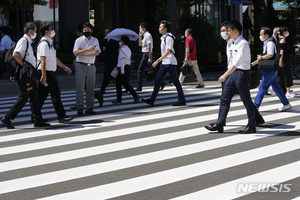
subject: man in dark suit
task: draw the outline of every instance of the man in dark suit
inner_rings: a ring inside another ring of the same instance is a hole
[[[119,45],[118,41],[111,39],[109,39],[107,43],[106,47],[103,47],[103,51],[105,52],[105,67],[104,71],[102,84],[100,90],[99,94],[105,94],[105,90],[109,83],[111,79],[111,75],[110,75],[113,68],[117,65],[118,57],[118,53]],[[110,33],[110,29],[106,29],[105,32],[105,36]]]

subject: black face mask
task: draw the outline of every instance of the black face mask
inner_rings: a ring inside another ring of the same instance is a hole
[[[90,37],[92,33],[90,32],[83,32],[83,35],[86,37]]]

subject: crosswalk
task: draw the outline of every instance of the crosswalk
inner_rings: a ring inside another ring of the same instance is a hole
[[[197,89],[189,83],[183,86],[188,106],[172,107],[172,103],[177,101],[176,89],[172,86],[167,86],[159,94],[154,107],[142,103],[134,104],[131,94],[124,94],[122,104],[118,105],[110,104],[116,97],[115,88],[109,87],[104,97],[104,107],[95,109],[97,115],[77,117],[76,112],[68,108],[74,105],[75,91],[62,91],[62,99],[68,115],[76,118],[67,124],[59,124],[51,102],[47,99],[42,110],[44,118],[50,119],[51,127],[44,129],[33,128],[30,122],[30,110],[29,103],[25,106],[16,119],[12,121],[16,129],[7,129],[0,124],[0,200],[25,200],[30,199],[53,200],[84,200],[115,199],[144,200],[174,199],[178,200],[229,199],[300,199],[300,98],[289,98],[293,108],[290,112],[278,112],[278,108],[282,105],[277,97],[266,96],[259,110],[267,123],[257,127],[257,134],[237,134],[247,123],[246,111],[238,95],[233,98],[224,133],[211,133],[203,127],[216,120],[218,115],[221,87],[214,82],[203,89]],[[16,96],[0,97],[0,115],[4,116],[12,104],[16,100]],[[153,87],[144,87],[140,95],[142,99],[150,97]],[[299,83],[297,81],[293,89],[295,93],[300,93]],[[257,92],[257,88],[250,91],[253,100]]]

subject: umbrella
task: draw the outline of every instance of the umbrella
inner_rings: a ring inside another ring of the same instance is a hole
[[[131,41],[136,41],[139,37],[139,35],[133,31],[129,29],[121,28],[117,28],[115,29],[107,35],[104,39],[113,39],[117,41],[120,41],[120,39],[122,35],[126,35]]]

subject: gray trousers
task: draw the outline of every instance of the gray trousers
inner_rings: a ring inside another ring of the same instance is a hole
[[[84,88],[86,91],[86,110],[95,108],[94,107],[94,97],[95,99],[94,91],[96,76],[96,69],[95,65],[93,65],[89,66],[81,63],[76,63],[75,66],[75,72],[76,92],[76,104],[77,110],[79,109],[83,109],[84,107]]]

